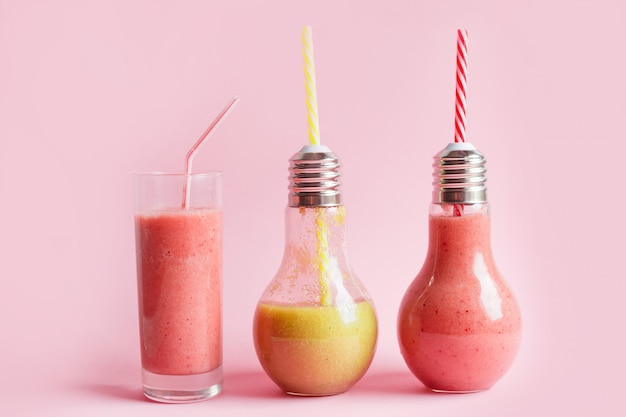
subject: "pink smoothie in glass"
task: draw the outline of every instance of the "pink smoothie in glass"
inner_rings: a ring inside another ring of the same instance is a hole
[[[195,208],[158,210],[136,214],[137,258],[142,363],[145,370],[156,374],[175,375],[185,375],[206,373],[220,366],[222,361],[221,283],[222,279],[222,214],[220,210]]]
[[[516,356],[521,336],[521,322],[520,313],[515,299],[495,267],[490,246],[490,219],[486,213],[474,213],[457,217],[449,216],[430,216],[430,243],[426,261],[422,269],[409,288],[401,304],[398,323],[398,333],[401,352],[411,371],[430,389],[442,391],[478,391],[490,388],[508,369]]]

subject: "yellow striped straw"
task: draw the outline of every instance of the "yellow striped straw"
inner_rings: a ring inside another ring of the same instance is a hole
[[[304,69],[306,96],[309,141],[311,145],[320,145],[320,140],[317,97],[313,47],[312,32],[311,26],[304,26],[302,30],[302,51],[304,62]]]
[[[309,141],[310,145],[320,145],[318,110],[314,58],[313,48],[312,31],[311,26],[304,26],[302,30],[302,51],[304,63],[304,69],[307,111],[308,131]],[[329,258],[328,235],[328,228],[324,218],[325,211],[321,206],[314,209],[316,225],[317,250],[320,286],[320,305],[325,306],[332,305],[332,296],[328,280],[330,260]]]
[[[332,304],[332,296],[328,280],[330,261],[329,256],[328,237],[328,229],[327,224],[324,220],[325,209],[320,207],[315,208],[317,247],[317,253],[319,261],[320,297],[320,304],[323,306],[327,306]]]

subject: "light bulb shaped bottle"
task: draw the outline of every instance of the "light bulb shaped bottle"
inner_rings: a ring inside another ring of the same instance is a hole
[[[283,259],[278,271],[263,293],[256,308],[253,327],[255,348],[262,367],[272,380],[286,393],[307,396],[319,396],[340,394],[351,388],[365,373],[373,358],[377,336],[377,319],[371,298],[351,268],[346,252],[345,231],[345,210],[342,204],[339,186],[339,160],[326,146],[310,145],[303,148],[290,159],[290,191],[285,218],[285,243]]]
[[[403,358],[414,375],[427,387],[435,391],[450,392],[474,392],[488,389],[504,375],[514,361],[521,339],[521,319],[518,305],[510,289],[496,268],[492,253],[490,238],[490,216],[486,195],[485,158],[471,143],[452,143],[434,158],[434,192],[429,217],[429,246],[424,264],[402,299],[398,319],[398,339]]]

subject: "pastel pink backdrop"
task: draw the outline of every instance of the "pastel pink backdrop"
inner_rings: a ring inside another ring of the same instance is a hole
[[[181,1],[0,1],[0,416],[214,415],[218,413],[315,416],[360,413],[366,415],[493,416],[566,415],[624,416],[625,320],[623,183],[626,105],[625,57],[626,7],[622,0],[432,1]],[[287,160],[307,139],[299,29],[305,23],[313,26],[322,140],[342,158],[349,252],[354,269],[375,298],[381,332],[376,357],[366,377],[349,392],[336,397],[309,399],[284,397],[263,373],[255,357],[251,336],[251,318],[258,297],[275,272],[282,255]],[[396,343],[395,320],[401,296],[421,265],[425,253],[432,156],[453,139],[455,29],[469,29],[468,136],[487,156],[494,250],[499,267],[519,298],[524,318],[523,346],[512,369],[490,392],[469,395],[430,395],[404,366]],[[145,402],[141,396],[132,211],[132,172],[151,170],[182,171],[183,155],[234,93],[242,102],[196,158],[195,170],[223,170],[225,210],[224,324],[225,378],[223,395],[208,402],[178,407]]]

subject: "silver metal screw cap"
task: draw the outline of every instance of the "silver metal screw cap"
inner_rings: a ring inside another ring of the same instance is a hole
[[[289,187],[288,206],[293,207],[324,207],[341,205],[340,178],[340,164],[339,160],[328,147],[320,145],[307,145],[289,159]]]
[[[436,204],[448,203],[457,204],[474,204],[487,202],[487,197],[485,157],[470,143],[451,143],[437,155],[434,158],[433,169],[433,191],[432,202]]]

